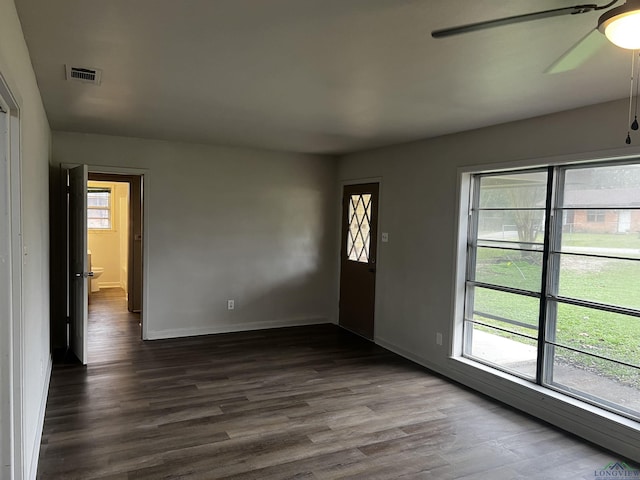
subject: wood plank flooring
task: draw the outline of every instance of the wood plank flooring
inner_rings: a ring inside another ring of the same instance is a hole
[[[53,372],[45,421],[38,473],[38,479],[322,479],[594,479],[594,471],[613,461],[625,460],[446,380],[387,351],[331,325],[293,328],[145,342],[139,340],[138,316],[127,312],[125,298],[110,291],[93,296],[90,307],[89,366],[56,365]]]

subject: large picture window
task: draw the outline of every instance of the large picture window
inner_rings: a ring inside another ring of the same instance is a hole
[[[470,189],[462,354],[471,359],[635,419],[640,418],[640,164],[608,164],[560,166],[538,169],[470,175]]]

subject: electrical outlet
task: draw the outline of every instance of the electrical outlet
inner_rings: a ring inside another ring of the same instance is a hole
[[[381,237],[381,239],[383,243],[387,243],[389,240],[388,232],[382,232]]]
[[[235,306],[235,301],[233,300],[228,300],[227,302],[227,306],[228,310],[234,310]]]
[[[438,345],[442,345],[443,343],[443,338],[442,333],[438,332],[436,334],[436,344]]]

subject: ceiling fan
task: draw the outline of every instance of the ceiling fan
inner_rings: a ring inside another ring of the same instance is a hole
[[[432,37],[438,39],[507,25],[560,16],[582,14],[595,11],[608,10],[599,17],[597,26],[575,44],[547,69],[545,73],[557,73],[574,69],[590,57],[602,44],[605,37],[614,44],[625,49],[640,50],[640,0],[628,0],[622,5],[611,9],[620,0],[614,0],[604,5],[586,4],[541,11],[485,21],[449,28],[432,31]]]

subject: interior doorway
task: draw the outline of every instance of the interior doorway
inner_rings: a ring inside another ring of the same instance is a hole
[[[127,175],[89,172],[87,192],[88,230],[88,249],[91,253],[91,270],[94,274],[91,282],[90,295],[99,291],[103,288],[121,288],[125,291],[128,312],[142,313],[142,179],[140,175]]]
[[[23,311],[23,253],[27,255],[22,238],[22,188],[20,108],[0,71],[0,320],[0,478],[21,475],[28,470],[24,452],[24,428],[23,415],[26,398],[23,393],[22,381],[25,377],[23,360],[24,352],[23,348],[25,335],[22,319]]]
[[[98,345],[91,336],[91,331],[109,332],[109,328],[90,328],[90,299],[102,291],[120,292],[124,307],[118,304],[117,309],[135,313],[135,328],[130,330],[134,332],[138,340],[142,338],[142,284],[143,280],[142,265],[142,215],[143,209],[142,186],[142,175],[90,172],[86,165],[67,168],[67,209],[68,293],[68,328],[67,337],[68,353],[85,365],[89,362],[89,354],[92,345]],[[102,302],[102,306],[110,306],[109,302]],[[117,333],[117,328],[113,327],[111,333]]]
[[[0,319],[0,359],[0,423],[0,478],[10,477],[12,473],[11,466],[14,460],[12,456],[13,428],[11,419],[12,391],[13,384],[11,372],[12,348],[12,324],[14,320],[12,312],[12,297],[11,293],[14,286],[11,265],[12,258],[11,251],[11,216],[12,212],[10,193],[11,189],[9,155],[9,131],[8,116],[9,108],[0,92]]]

